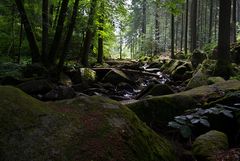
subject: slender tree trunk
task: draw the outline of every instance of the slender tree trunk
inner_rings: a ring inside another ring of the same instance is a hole
[[[234,42],[236,42],[236,17],[237,13],[236,12],[237,4],[237,0],[233,0],[232,13],[232,31],[231,29],[232,33],[231,36],[231,40],[232,44]]]
[[[49,16],[48,12],[49,8],[48,0],[43,0],[42,3],[42,62],[43,64],[47,64],[48,59],[47,54],[48,56],[48,38],[49,22]]]
[[[156,3],[155,18],[155,48],[154,53],[155,55],[159,54],[160,50],[159,52],[160,37],[160,34],[159,27],[160,29],[159,18],[158,8],[159,9],[158,3]]]
[[[64,65],[64,62],[66,58],[69,48],[69,47],[71,40],[74,29],[76,22],[77,14],[78,12],[79,0],[75,0],[74,4],[73,11],[70,23],[68,29],[67,35],[65,40],[63,50],[59,61],[58,68],[58,73],[59,75],[62,70]]]
[[[174,32],[175,28],[174,21],[174,14],[171,14],[171,58],[174,59],[174,37],[175,33]]]
[[[54,37],[50,50],[48,58],[48,65],[55,65],[56,57],[59,46],[61,41],[62,35],[64,24],[65,19],[68,7],[69,0],[63,0],[62,3],[60,12],[57,25]]]
[[[98,35],[98,55],[97,62],[101,64],[103,63],[103,37],[101,33],[102,32],[103,32],[104,19],[104,15],[102,15],[101,17],[100,15],[99,22],[100,26],[99,29],[100,33]]]
[[[229,79],[231,73],[230,60],[230,28],[231,10],[231,0],[220,0],[220,4],[219,21],[219,29],[218,46],[217,65],[215,71],[215,75],[221,76],[222,77],[226,79]]]
[[[142,5],[142,27],[141,42],[142,40],[141,45],[141,53],[142,51],[145,55],[146,53],[144,52],[146,52],[144,47],[144,43],[146,35],[146,28],[147,14],[147,0],[143,0]]]
[[[16,5],[20,14],[22,21],[24,25],[25,33],[26,31],[26,36],[28,40],[29,45],[31,50],[32,58],[32,63],[40,62],[40,54],[39,49],[37,45],[37,42],[33,33],[32,28],[29,21],[27,16],[26,13],[22,0],[15,0]]]
[[[184,13],[182,13],[181,16],[181,32],[180,45],[180,51],[184,50],[183,49],[183,43],[184,29]],[[183,5],[183,9],[184,11],[184,7]]]
[[[209,30],[208,43],[211,43],[212,39],[212,33],[213,19],[213,0],[208,1],[210,2],[210,8],[209,23]]]
[[[59,0],[58,3],[56,12],[53,24],[52,26],[54,30],[56,27],[59,16],[60,8],[61,8],[61,4],[62,0]]]
[[[90,12],[88,20],[88,25],[85,38],[84,41],[82,57],[82,65],[87,66],[89,65],[88,58],[91,48],[92,42],[92,40],[94,36],[94,17],[96,12],[97,0],[91,0],[91,5]]]
[[[193,52],[197,47],[197,6],[198,2],[197,4],[198,1],[196,0],[192,0],[191,9],[191,42],[190,51]]]
[[[54,6],[55,5],[51,4],[49,10],[49,25],[52,29],[53,25],[53,18],[54,10]]]
[[[20,64],[21,55],[21,51],[23,36],[23,24],[22,19],[20,19],[21,23],[20,27],[19,40],[18,53],[17,59],[17,63]]]
[[[187,54],[188,48],[188,22],[189,8],[189,0],[186,0],[185,13],[185,34],[184,38],[185,36],[184,42],[185,40],[184,45],[184,53]]]

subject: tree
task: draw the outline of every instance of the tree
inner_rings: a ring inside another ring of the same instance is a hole
[[[82,56],[82,65],[87,66],[89,65],[88,58],[90,51],[92,43],[92,39],[93,39],[95,30],[94,21],[95,13],[96,15],[97,0],[91,0],[91,4],[90,11],[88,19],[88,22],[86,34],[84,41]]]
[[[48,37],[49,21],[49,7],[48,0],[42,0],[42,62],[45,63],[46,63],[48,59],[47,54],[48,56]]]
[[[31,25],[29,21],[24,7],[23,2],[22,0],[15,0],[16,5],[20,14],[22,21],[24,25],[25,32],[27,37],[31,52],[32,56],[32,63],[35,63],[40,62],[40,53],[35,36],[32,29]]]
[[[191,28],[191,42],[190,51],[193,52],[197,47],[197,7],[198,1],[196,0],[192,0],[191,7],[191,24],[190,22]]]
[[[184,41],[184,53],[187,54],[188,46],[188,19],[189,13],[188,15],[189,11],[189,0],[186,0],[185,13],[185,34],[184,38],[185,36]]]
[[[215,75],[221,76],[222,77],[228,80],[231,74],[230,57],[230,28],[231,10],[231,0],[220,0],[220,4],[219,21],[219,31],[218,46],[217,59],[217,63],[215,71]]]
[[[56,60],[56,55],[58,50],[58,46],[59,47],[62,36],[64,24],[65,19],[66,15],[66,14],[68,7],[69,0],[63,0],[62,3],[60,12],[57,25],[54,37],[50,50],[48,57],[48,65],[54,65]]]
[[[77,14],[78,12],[79,0],[75,0],[73,10],[72,16],[70,22],[68,29],[67,35],[65,40],[64,43],[63,51],[62,51],[58,66],[58,74],[62,71],[65,59],[66,59],[67,53],[69,49],[69,47],[71,40],[74,29],[76,22]]]

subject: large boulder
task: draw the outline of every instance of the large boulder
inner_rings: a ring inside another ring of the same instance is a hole
[[[199,161],[214,161],[217,159],[213,156],[216,156],[217,153],[227,150],[229,145],[228,144],[228,137],[223,133],[218,131],[212,130],[207,133],[202,135],[197,138],[196,139],[193,144],[193,153],[197,159]]]
[[[207,59],[207,58],[206,54],[202,51],[198,50],[194,50],[194,51],[191,57],[191,62],[193,67],[195,68],[200,64],[206,59]]]
[[[38,63],[33,63],[35,64],[29,64],[23,68],[23,74],[25,78],[40,77],[47,77],[48,73],[48,70],[43,65]]]
[[[0,86],[0,142],[0,161],[24,161],[28,160],[35,161],[51,160],[52,161],[90,161],[92,160],[107,161],[175,161],[176,159],[171,144],[165,139],[154,132],[137,118],[135,114],[128,109],[117,102],[106,98],[96,96],[92,97],[79,97],[74,99],[55,102],[44,103],[33,98],[18,89],[8,86]]]
[[[201,72],[202,71],[197,71],[199,72],[195,73],[188,83],[186,87],[186,89],[190,89],[198,87],[205,85],[209,84],[208,83],[208,78],[206,74]]]
[[[194,109],[200,105],[204,105],[214,101],[216,101],[233,92],[234,91],[240,91],[240,81],[235,80],[227,81],[210,85],[203,86],[186,91],[174,94],[167,95],[161,96],[157,96],[142,100],[138,101],[132,101],[124,102],[127,106],[135,112],[139,117],[142,120],[148,124],[152,124],[154,123],[158,124],[166,123],[171,120],[174,116],[181,115],[185,110],[190,109]]]
[[[16,78],[20,79],[23,78],[22,73],[23,67],[21,65],[13,63],[1,63],[0,66],[0,78],[6,77],[7,76]]]
[[[137,99],[142,99],[148,96],[160,96],[162,95],[173,94],[174,92],[172,88],[165,84],[151,84],[144,89],[143,90],[137,97]]]
[[[25,92],[31,95],[40,94],[44,94],[52,90],[54,86],[53,85],[51,82],[45,79],[41,79],[39,80],[33,80],[27,81],[18,85],[17,87],[24,91]]]
[[[106,82],[116,85],[122,82],[128,83],[132,84],[133,82],[125,73],[121,71],[116,69],[113,69],[107,73],[104,77],[102,81],[105,82]]]

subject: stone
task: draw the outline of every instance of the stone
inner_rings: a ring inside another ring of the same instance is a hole
[[[148,96],[158,96],[172,94],[174,93],[173,89],[171,89],[168,85],[164,84],[151,84],[148,86],[141,92],[140,93],[136,98],[137,99],[142,99]]]
[[[128,83],[132,84],[133,82],[125,73],[121,71],[116,69],[113,69],[107,73],[102,80],[103,82],[107,82],[112,84],[115,85],[116,85],[122,82]]]
[[[149,125],[152,124],[161,124],[166,123],[170,121],[176,116],[183,114],[186,110],[195,108],[220,100],[226,96],[232,93],[240,90],[240,81],[234,80],[230,80],[224,82],[218,83],[211,85],[207,85],[195,88],[185,91],[173,94],[160,96],[154,96],[150,98],[137,101],[129,101],[123,103],[126,105],[137,114],[138,117]]]
[[[171,77],[175,80],[186,80],[192,77],[187,73],[194,71],[193,70],[192,65],[188,62],[184,63],[184,64],[179,66],[171,73]]]
[[[200,64],[206,59],[207,59],[207,58],[206,54],[202,51],[198,50],[194,50],[194,51],[191,58],[191,62],[193,67],[195,68]]]
[[[201,72],[201,71],[197,71],[199,72],[195,73],[188,83],[186,87],[186,89],[190,89],[198,87],[205,85],[209,84],[208,83],[208,79],[207,75]]]
[[[221,77],[209,77],[207,80],[207,82],[209,85],[222,82],[226,82],[224,81],[226,80]]]
[[[28,65],[24,67],[23,71],[23,75],[25,78],[40,77],[42,78],[47,76],[48,75],[48,71],[43,65],[38,63],[33,63],[35,64],[28,64]]]
[[[47,160],[56,161],[85,161],[89,160],[110,161],[175,161],[176,159],[174,150],[170,142],[153,131],[137,118],[133,112],[124,106],[117,102],[106,98],[97,96],[89,97],[79,97],[67,100],[45,103],[33,98],[16,88],[8,86],[0,86],[0,148],[0,160],[5,161],[26,161],[24,160],[39,161]]]
[[[229,145],[228,144],[228,137],[223,133],[218,131],[212,130],[205,134],[201,135],[198,137],[196,139],[193,144],[193,150],[192,150],[194,155],[198,161],[215,161],[215,157],[214,159],[215,154],[223,151],[227,150]]]
[[[45,100],[61,100],[73,98],[77,95],[76,94],[73,88],[65,86],[58,86],[56,87],[52,90],[45,94],[42,99]]]
[[[13,63],[1,63],[0,66],[0,78],[9,77],[11,77],[19,80],[23,78],[22,72],[23,68],[21,65]]]
[[[19,88],[25,92],[31,95],[36,94],[44,94],[52,90],[54,86],[51,82],[45,79],[42,79],[38,80],[33,80],[27,81],[22,83],[17,86]]]
[[[87,81],[88,83],[88,81],[92,82],[96,81],[96,72],[93,70],[89,68],[82,68],[80,69],[82,80],[83,81]]]

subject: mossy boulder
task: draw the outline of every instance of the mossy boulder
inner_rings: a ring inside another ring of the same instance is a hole
[[[235,91],[240,91],[240,81],[235,80],[227,81],[210,85],[203,86],[182,92],[168,95],[151,97],[152,98],[144,99],[139,101],[135,101],[123,102],[138,115],[140,119],[148,124],[154,123],[159,124],[165,123],[171,120],[175,116],[180,115],[186,110],[195,108],[200,105],[205,105],[214,101],[218,100]]]
[[[96,81],[96,72],[93,70],[89,68],[82,68],[80,69],[82,80],[83,81],[89,81],[93,82]]]
[[[137,99],[142,99],[146,97],[153,96],[160,96],[162,95],[173,94],[174,92],[172,88],[165,84],[151,84],[148,86],[141,92],[140,93],[137,97]]]
[[[38,94],[44,94],[52,90],[54,86],[51,82],[46,79],[41,79],[39,80],[30,80],[22,83],[17,86],[19,88],[25,92],[31,95]]]
[[[113,69],[107,73],[102,80],[103,82],[110,83],[116,85],[122,82],[133,84],[133,82],[125,73],[121,71],[116,69]]]
[[[191,66],[190,62],[185,62],[185,63],[179,66],[174,70],[173,71],[171,74],[171,77],[176,80],[187,80],[187,79],[191,78],[192,75],[188,73],[191,73],[193,71],[192,64]]]
[[[201,72],[202,71],[197,71],[199,72],[195,73],[188,83],[186,87],[186,89],[190,89],[198,87],[205,85],[209,84],[208,83],[208,78],[206,74]]]
[[[48,71],[42,64],[38,63],[33,63],[35,64],[29,64],[23,68],[23,74],[25,78],[40,77],[46,77],[48,75]]]
[[[79,97],[74,99],[55,102],[44,103],[35,99],[16,88],[8,86],[0,86],[0,139],[0,161],[24,161],[28,160],[35,161],[51,160],[54,161],[88,161],[92,160],[111,161],[174,161],[176,160],[172,146],[168,141],[154,132],[138,119],[133,112],[119,103],[109,99],[97,96],[91,97]]]
[[[193,67],[195,68],[200,64],[206,59],[207,59],[206,53],[205,53],[202,51],[198,50],[194,50],[194,51],[191,57],[191,62]]]
[[[22,79],[23,77],[22,73],[23,67],[21,65],[13,63],[0,63],[0,78],[9,77],[11,77],[17,79]]]
[[[226,82],[225,81],[222,77],[209,77],[207,80],[207,82],[209,85],[222,82]]]
[[[229,145],[228,144],[228,139],[226,135],[226,134],[223,133],[218,131],[212,130],[207,133],[202,135],[197,138],[196,139],[193,144],[193,153],[197,159],[199,161],[215,161],[215,159],[214,157],[216,154],[217,153],[227,150]]]

